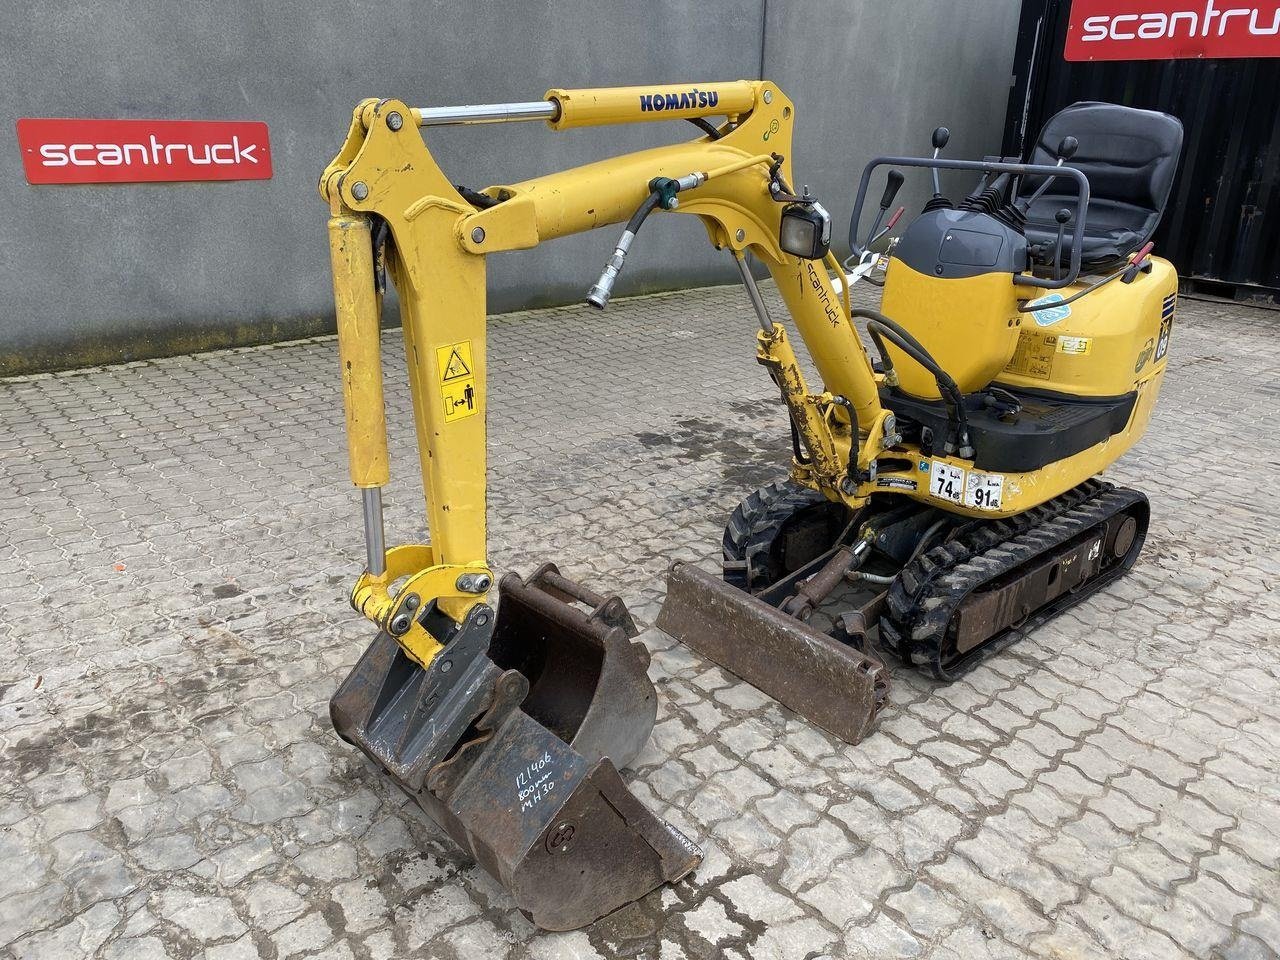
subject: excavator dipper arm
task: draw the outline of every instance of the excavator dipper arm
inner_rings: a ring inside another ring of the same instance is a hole
[[[779,248],[782,206],[770,192],[771,177],[788,178],[794,107],[776,86],[759,80],[696,86],[548,91],[545,101],[491,106],[417,109],[395,100],[366,100],[357,107],[345,145],[321,178],[320,191],[331,207],[330,233],[352,480],[364,492],[368,567],[351,594],[357,610],[392,634],[424,666],[440,648],[417,623],[413,612],[431,601],[457,622],[482,599],[492,582],[485,551],[485,410],[486,402],[485,257],[491,253],[530,248],[547,240],[626,220],[646,198],[656,177],[697,182],[666,209],[699,216],[713,244],[742,258],[748,251],[766,264],[825,382],[825,392],[811,395],[781,327],[770,325],[759,335],[758,357],[779,384],[806,449],[811,470],[833,490],[840,490],[857,437],[887,434],[874,373],[823,261],[797,258]],[[544,119],[552,129],[726,115],[719,135],[619,156],[523,182],[486,188],[484,205],[469,203],[437,166],[417,127]],[[383,261],[399,296],[432,544],[384,549],[378,491],[389,479],[378,340],[380,303],[375,265]],[[374,228],[384,224],[389,239],[375,251]],[[846,482],[845,494],[861,494]]]

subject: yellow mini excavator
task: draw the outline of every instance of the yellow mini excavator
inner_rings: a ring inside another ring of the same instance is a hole
[[[1162,114],[1099,103],[1076,104],[1051,119],[1029,158],[942,159],[948,131],[936,130],[932,157],[877,157],[862,174],[849,231],[850,258],[842,265],[831,251],[831,217],[807,188],[796,192],[790,164],[794,105],[769,81],[550,91],[539,102],[419,109],[396,100],[365,100],[356,108],[344,146],[324,172],[351,476],[362,492],[368,566],[353,586],[351,604],[380,631],[330,704],[336,731],[376,762],[546,929],[574,929],[691,872],[701,856],[695,844],[636,800],[618,773],[648,741],[657,708],[647,649],[624,603],[543,566],[526,579],[508,572],[492,609],[485,532],[486,256],[618,222],[627,226],[587,300],[603,309],[641,227],[657,212],[697,215],[714,246],[733,256],[760,328],[755,350],[789,413],[794,453],[789,478],[747,496],[727,522],[722,577],[676,562],[656,626],[851,744],[868,734],[888,692],[888,674],[873,644],[945,682],[1120,575],[1136,561],[1149,521],[1145,496],[1094,479],[1145,432],[1161,384],[1176,304],[1176,275],[1150,244],[1169,194],[1183,136],[1179,122]],[[481,191],[452,184],[431,157],[419,127],[542,120],[553,129],[683,119],[699,127],[697,138]],[[385,546],[380,489],[389,481],[379,333],[380,302],[389,278],[399,297],[431,543]],[[770,316],[747,257],[766,266],[823,382],[811,389],[783,325]],[[897,238],[887,239],[902,210],[888,217],[906,168],[931,172],[933,196]],[[851,309],[848,288],[857,281],[883,286],[881,311]],[[977,184],[958,201],[944,197],[938,170],[969,172]],[[875,171],[888,167],[885,190],[869,232],[859,230]],[[838,601],[842,611],[825,622],[814,614]]]

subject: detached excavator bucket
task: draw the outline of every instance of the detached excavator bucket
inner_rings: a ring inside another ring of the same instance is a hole
[[[333,697],[330,712],[338,734],[370,756],[510,894],[519,908],[540,928],[559,931],[579,928],[693,871],[702,852],[673,826],[649,812],[628,790],[619,773],[647,743],[656,715],[656,693],[646,672],[650,659],[620,598],[605,598],[561,576],[554,566],[545,565],[527,582],[511,573],[500,582],[497,619],[488,605],[477,605],[459,625],[430,610],[421,622],[446,644],[425,670],[408,658],[391,635],[380,634]]]
[[[887,700],[888,673],[883,664],[874,657],[817,630],[769,604],[688,563],[676,562],[669,567],[666,598],[656,622],[658,628],[752,685],[811,722],[852,745],[861,741],[873,728],[877,714]]]

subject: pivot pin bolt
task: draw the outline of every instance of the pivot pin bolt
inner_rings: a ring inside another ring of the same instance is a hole
[[[399,112],[391,112],[386,119],[388,127],[393,131],[399,131],[403,125],[403,118]]]
[[[469,573],[461,575],[457,580],[455,585],[459,591],[466,593],[484,593],[490,588],[492,581],[490,575],[479,573]]]
[[[358,201],[363,201],[369,196],[369,189],[366,183],[362,181],[358,181],[351,186],[351,195]]]

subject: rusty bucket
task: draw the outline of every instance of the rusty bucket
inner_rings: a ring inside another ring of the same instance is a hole
[[[511,573],[501,580],[496,618],[491,607],[477,604],[460,625],[428,608],[420,622],[446,645],[425,670],[409,659],[390,635],[380,633],[331,700],[331,717],[339,736],[363,750],[511,895],[517,906],[540,928],[559,931],[579,928],[693,871],[702,852],[672,825],[652,814],[631,794],[619,773],[647,743],[656,715],[656,693],[646,673],[650,658],[621,599],[601,596],[569,580],[548,563],[526,581]]]

